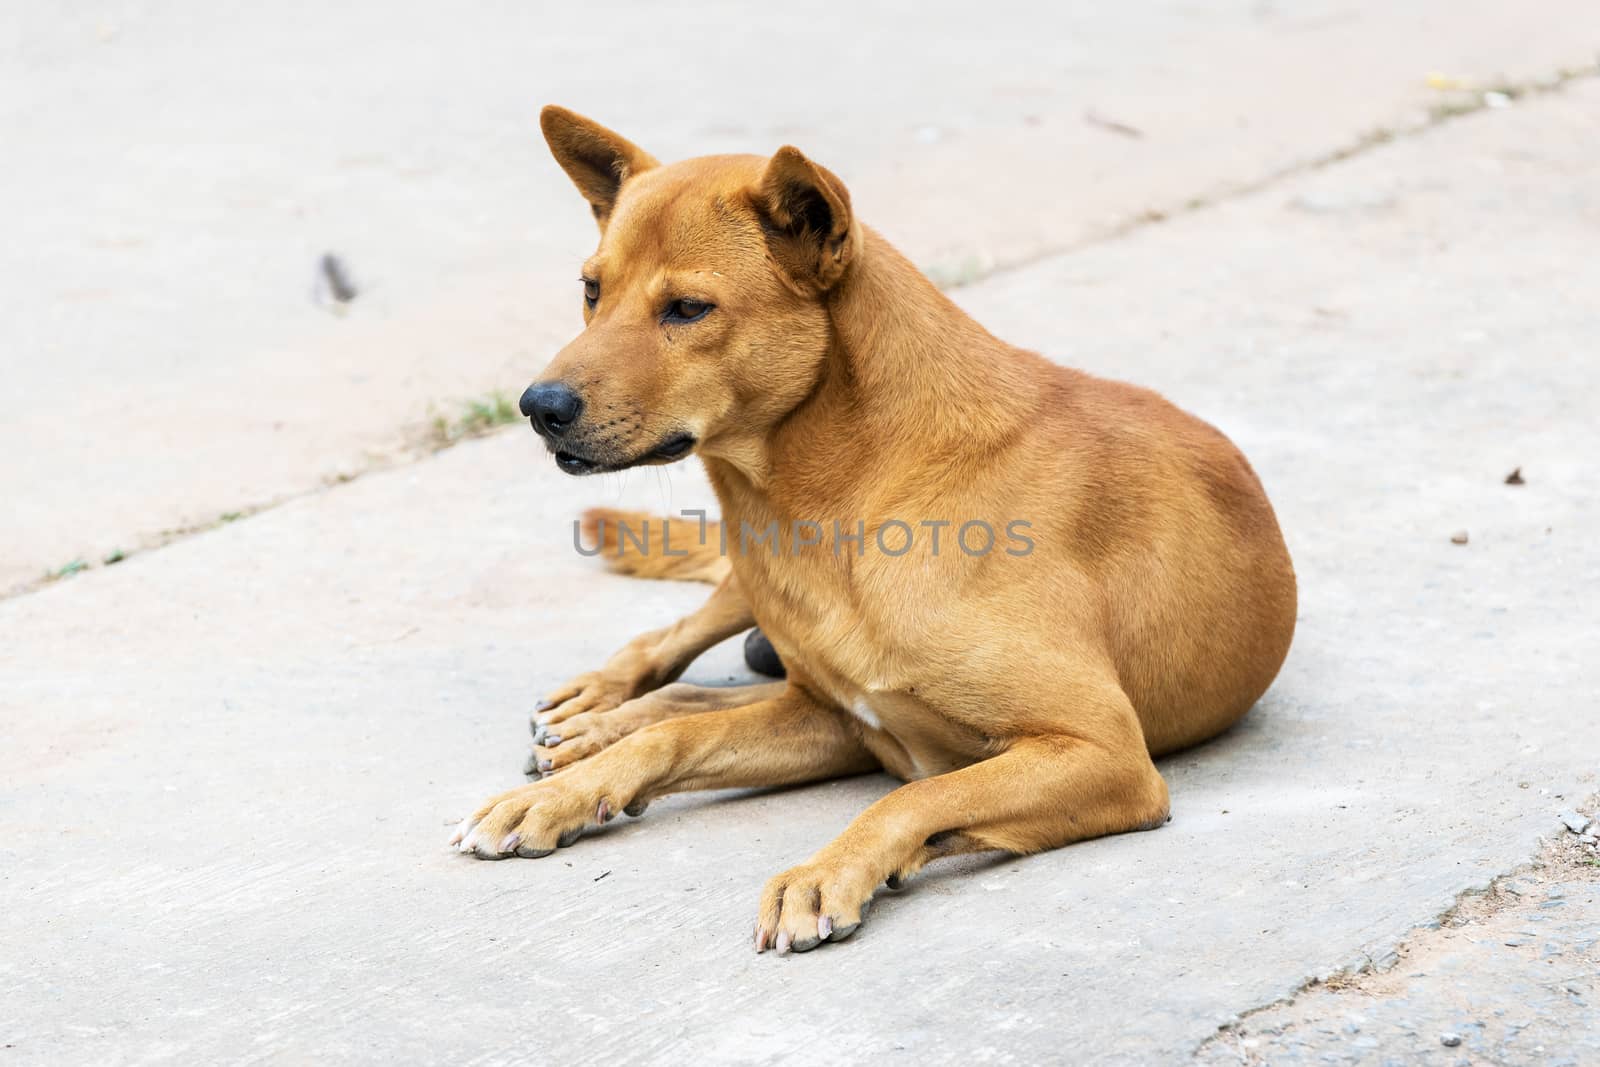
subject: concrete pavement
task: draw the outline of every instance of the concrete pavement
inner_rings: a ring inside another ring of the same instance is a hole
[[[784,6],[609,4],[602,15],[582,5],[487,4],[445,14],[432,4],[147,5],[118,0],[88,9],[18,8],[0,29],[0,138],[9,148],[0,197],[16,206],[0,256],[9,312],[0,321],[0,350],[8,353],[0,455],[28,458],[1,464],[0,593],[27,585],[77,559],[91,563],[426,450],[428,423],[496,390],[518,391],[576,324],[575,266],[593,247],[588,216],[536,136],[536,107],[558,101],[614,124],[664,158],[799,144],[849,181],[859,210],[944,281],[957,283],[1270,178],[1480,98],[1482,89],[1545,81],[1594,62],[1600,23],[1589,0],[1463,6],[1443,0],[1020,5],[994,16],[964,4],[810,5],[803,19]],[[339,253],[360,295],[339,318],[312,300],[318,256]]]
[[[1163,829],[1031,857],[937,864],[900,894],[883,893],[862,934],[804,958],[754,957],[747,936],[758,890],[893,784],[882,776],[754,795],[671,798],[546,860],[477,865],[444,849],[451,825],[487,794],[517,782],[533,696],[698,602],[705,590],[613,578],[570,551],[570,520],[582,506],[626,504],[659,511],[709,502],[694,466],[571,481],[550,467],[524,427],[306,496],[119,564],[0,602],[0,1045],[11,1062],[1277,1062],[1383,1034],[1372,1055],[1410,1053],[1405,1024],[1431,1041],[1436,987],[1374,987],[1365,1031],[1318,993],[1246,1020],[1248,1048],[1213,1040],[1219,1026],[1280,999],[1311,977],[1385,962],[1463,890],[1527,861],[1559,810],[1597,790],[1600,691],[1590,596],[1600,575],[1600,81],[1579,79],[1072,254],[1044,254],[1213,182],[1252,181],[1356,133],[1393,104],[1425,107],[1404,45],[1438,42],[1433,5],[1404,6],[1375,23],[1373,13],[1169,9],[1098,26],[1105,58],[1065,74],[1052,133],[1085,126],[1082,159],[1167,149],[1145,115],[1105,107],[1146,139],[1084,124],[1070,86],[1135,86],[1150,70],[1206,52],[1208,94],[1236,91],[1297,141],[1212,130],[1197,148],[1117,171],[1118,181],[1084,181],[1030,234],[964,167],[993,146],[1027,157],[1035,142],[909,119],[891,146],[847,122],[849,94],[790,102],[753,95],[714,104],[774,125],[720,133],[669,111],[634,110],[664,155],[840,132],[842,169],[868,217],[929,262],[990,246],[996,262],[1038,260],[960,290],[960,299],[997,333],[1069,363],[1156,387],[1233,435],[1262,473],[1299,566],[1303,617],[1286,672],[1244,724],[1217,743],[1165,761],[1175,820]],[[121,185],[83,193],[82,235],[63,207],[23,222],[40,257],[20,339],[51,339],[47,358],[16,367],[16,393],[84,398],[69,433],[44,410],[5,419],[12,517],[44,539],[5,532],[29,574],[97,525],[111,538],[320,484],[320,463],[393,448],[397,411],[523,378],[574,325],[559,289],[589,237],[525,116],[373,100],[457,85],[484,102],[513,84],[518,41],[470,50],[483,26],[433,28],[349,57],[355,14],[321,13],[325,52],[292,47],[248,19],[152,39],[212,66],[197,81],[217,102],[262,90],[241,155],[130,151]],[[389,146],[410,135],[426,175],[391,161],[312,198],[398,271],[343,318],[327,317],[300,294],[260,307],[261,291],[297,285],[322,246],[276,199],[298,157],[327,169],[346,147],[333,128]],[[175,99],[148,54],[54,68],[93,41],[96,49],[139,43],[139,19],[50,26],[69,39],[28,71],[61,111],[120,101],[117,123],[169,123],[185,139],[212,107]],[[1595,1044],[1593,1014],[1519,992],[1513,959],[1441,957],[1505,1062],[1579,1061]],[[1470,71],[1516,74],[1502,57],[1584,53],[1580,21],[1467,12],[1450,15]],[[1014,71],[1056,86],[1046,40],[1009,67],[998,61],[1028,28],[974,37],[996,60],[902,91],[896,114],[1004,97]],[[82,263],[72,243],[149,197],[150,220],[192,207],[177,240],[107,248],[97,314],[79,314],[53,288]],[[218,176],[250,157],[255,188],[177,198],[160,191],[176,165]],[[1309,93],[1346,48],[1385,69],[1393,90]],[[985,192],[973,214],[893,192],[912,157],[929,183]],[[484,165],[483,221],[402,224],[460,196]],[[1595,903],[1569,880],[1561,944],[1587,953]],[[303,89],[307,57],[365,87],[356,105]],[[736,644],[714,649],[691,678],[743,678]],[[1502,1041],[1493,1006],[1514,999],[1536,1044]],[[540,28],[547,58],[569,53],[590,27]],[[38,134],[54,151],[95,155],[90,133]],[[251,249],[245,275],[205,274],[223,252]],[[933,48],[950,27],[909,27],[906,48]],[[1017,181],[1079,181],[1044,148],[1048,166]],[[285,116],[302,106],[306,141],[285,140]],[[1146,83],[1150,102],[1173,108],[1173,82]],[[495,352],[438,366],[440,349]]]
[[[1592,251],[1600,224],[1600,82],[1591,80],[1439,127],[1115,241],[994,275],[959,296],[995,332],[1072,364],[1151,385],[1220,425],[1247,451],[1273,497],[1301,574],[1302,620],[1284,675],[1242,726],[1218,742],[1165,761],[1176,818],[1162,831],[1091,842],[1039,857],[940,864],[879,904],[856,940],[799,958],[755,957],[747,937],[761,881],[822,844],[892,782],[875,777],[758,795],[673,798],[545,860],[476,864],[444,849],[451,824],[490,792],[517,782],[532,697],[633,634],[693,607],[702,589],[613,578],[570,551],[570,516],[596,502],[672,510],[710,499],[693,466],[579,481],[557,475],[523,427],[309,496],[0,606],[0,1035],[14,1063],[329,1060],[484,1063],[701,1057],[738,1062],[980,1061],[1183,1062],[1227,1021],[1291,994],[1307,979],[1388,955],[1417,926],[1534,854],[1560,809],[1595,791],[1600,734],[1590,592],[1600,579],[1599,264]],[[742,676],[731,643],[692,669],[700,681]],[[1544,1019],[1574,1049],[1593,1044],[1586,1015]],[[1491,999],[1504,972],[1465,968]]]

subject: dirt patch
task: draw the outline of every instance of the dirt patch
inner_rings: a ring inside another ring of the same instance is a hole
[[[1310,983],[1291,1000],[1255,1011],[1222,1030],[1196,1052],[1202,1063],[1274,1064],[1499,1063],[1581,1064],[1600,1061],[1600,867],[1599,820],[1569,811],[1555,826],[1536,860],[1496,880],[1484,892],[1467,894],[1428,927],[1419,930],[1376,966]],[[1575,812],[1600,814],[1600,798],[1592,798]]]

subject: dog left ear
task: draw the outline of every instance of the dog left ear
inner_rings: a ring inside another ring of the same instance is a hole
[[[796,147],[784,146],[772,157],[751,196],[766,233],[769,250],[786,279],[801,295],[816,296],[837,284],[853,257],[860,237],[851,212],[849,193],[843,183],[828,170],[810,161]]]

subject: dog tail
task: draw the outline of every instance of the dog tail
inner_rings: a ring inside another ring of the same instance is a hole
[[[586,510],[581,517],[582,542],[585,553],[597,548],[600,557],[612,571],[644,578],[695,581],[718,584],[731,572],[731,564],[720,548],[720,523],[654,516],[645,513],[604,508]]]

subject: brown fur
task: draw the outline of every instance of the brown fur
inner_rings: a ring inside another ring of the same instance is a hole
[[[635,573],[720,581],[707,606],[673,627],[638,638],[601,669],[555,691],[538,714],[534,766],[561,773],[489,800],[457,832],[462,849],[484,858],[545,854],[588,826],[673,791],[800,782],[881,767],[908,783],[874,804],[813,858],[771,880],[760,901],[755,944],[803,949],[853,932],[876,886],[942,855],[985,849],[1030,852],[1165,822],[1169,795],[1151,758],[1208,739],[1240,719],[1273,680],[1290,646],[1297,606],[1293,570],[1271,508],[1248,462],[1220,432],[1148,391],[1063,368],[992,337],[854,215],[843,183],[790,147],[768,158],[720,156],[661,166],[622,138],[572,113],[549,107],[541,120],[548,142],[601,221],[601,247],[584,268],[600,289],[583,331],[542,374],[582,395],[585,414],[552,446],[604,468],[654,461],[662,442],[692,434],[730,530],[809,520],[825,526],[822,545],[796,553],[787,533],[779,556],[762,549],[666,560],[635,552],[611,563]],[[787,682],[729,692],[664,685],[702,650],[755,619],[789,668]],[[964,521],[1027,522],[1031,553],[968,555],[951,543]],[[898,518],[919,535],[905,556],[877,551],[873,531]],[[866,522],[868,550],[834,552],[833,520],[847,532]],[[675,299],[715,306],[692,323],[663,317]],[[919,522],[951,519],[938,554]]]

